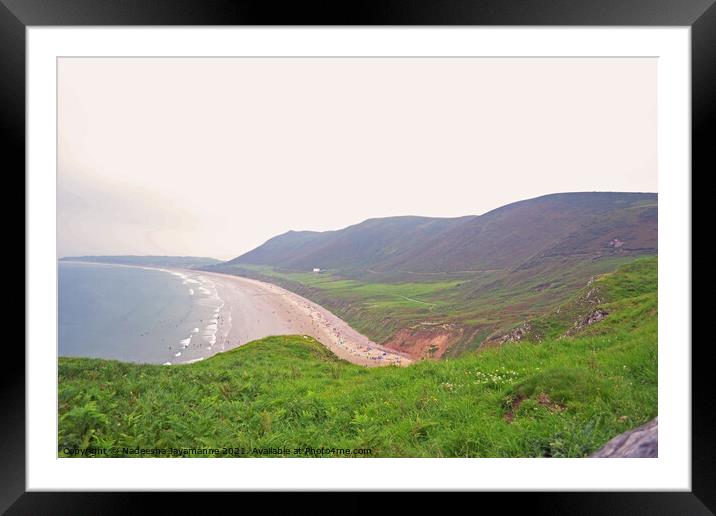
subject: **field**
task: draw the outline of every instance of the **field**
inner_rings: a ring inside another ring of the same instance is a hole
[[[339,360],[318,343],[304,336],[270,337],[193,364],[167,367],[78,358],[59,358],[59,417],[58,456],[66,456],[71,449],[106,448],[111,456],[132,456],[137,448],[209,448],[212,456],[284,456],[283,450],[301,450],[301,455],[394,457],[584,457],[613,437],[657,416],[657,259],[653,257],[636,260],[611,273],[603,274],[555,307],[532,320],[524,339],[439,361],[425,360],[405,368],[392,367],[368,369]],[[414,283],[379,283],[369,286],[357,280],[336,279],[321,274],[290,278],[318,291],[330,291],[354,302],[370,297],[377,305],[361,305],[366,314],[382,313],[386,302],[403,313],[445,314],[461,279]],[[596,323],[587,322],[598,310],[607,315]]]

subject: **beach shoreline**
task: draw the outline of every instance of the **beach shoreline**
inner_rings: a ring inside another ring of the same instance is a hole
[[[191,269],[81,261],[76,263],[117,266],[160,271],[180,277],[192,297],[199,292],[218,300],[220,304],[213,312],[213,318],[200,321],[200,325],[171,352],[176,357],[163,363],[168,366],[186,364],[203,360],[218,353],[234,349],[250,342],[271,336],[286,335],[311,336],[340,358],[355,364],[370,367],[391,365],[406,366],[415,360],[408,355],[379,345],[357,331],[341,319],[320,305],[274,284],[228,274]],[[192,349],[195,354],[188,361],[182,356]]]
[[[220,351],[230,350],[255,340],[275,335],[303,335],[313,337],[337,356],[354,364],[372,367],[390,365],[406,366],[413,362],[412,357],[377,344],[358,332],[344,321],[320,305],[276,285],[252,279],[220,273],[182,269],[181,272],[197,274],[211,279],[215,285],[219,296],[223,301],[217,336],[217,344],[221,343]]]

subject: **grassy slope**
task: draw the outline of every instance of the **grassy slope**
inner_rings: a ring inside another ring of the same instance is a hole
[[[449,352],[449,356],[457,356],[465,351],[476,348],[489,335],[503,331],[520,322],[543,314],[568,299],[592,276],[612,271],[620,265],[633,261],[635,257],[609,257],[596,260],[570,259],[556,259],[547,261],[540,267],[527,270],[509,271],[500,270],[464,273],[438,274],[369,275],[348,279],[332,271],[326,271],[319,274],[281,270],[267,266],[247,265],[223,267],[224,272],[233,273],[275,283],[321,304],[378,343],[385,343],[399,330],[416,326],[422,323],[445,323],[464,328],[463,337]]]
[[[546,313],[565,302],[593,276],[612,271],[639,256],[657,253],[657,194],[613,192],[574,192],[548,195],[509,204],[481,215],[456,218],[400,217],[374,218],[339,230],[322,232],[289,232],[275,237],[251,251],[211,269],[276,283],[322,305],[373,340],[418,356],[456,357],[504,334],[509,328]],[[315,267],[324,269],[320,275],[307,273]]]
[[[372,448],[372,456],[446,457],[585,456],[614,436],[657,415],[656,258],[646,258],[595,280],[610,315],[571,338],[552,338],[574,323],[561,311],[541,320],[552,336],[538,344],[523,341],[441,362],[425,361],[406,368],[365,369],[337,359],[317,342],[303,337],[270,337],[191,365],[171,366],[136,365],[95,359],[61,358],[59,369],[59,446],[138,447],[244,447],[250,455],[254,447]],[[583,316],[574,308],[572,317]]]

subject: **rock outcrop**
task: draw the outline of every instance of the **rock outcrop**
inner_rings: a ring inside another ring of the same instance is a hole
[[[608,313],[605,309],[596,309],[589,314],[585,317],[577,321],[571,329],[566,332],[565,336],[573,336],[584,328],[600,321],[607,317]]]
[[[593,458],[654,458],[658,457],[658,417],[651,421],[635,429],[626,432],[612,439],[603,447],[592,455]]]
[[[508,342],[516,342],[521,340],[526,337],[532,328],[530,322],[526,321],[519,327],[512,330],[508,333],[503,335],[497,339],[498,344],[501,345]]]

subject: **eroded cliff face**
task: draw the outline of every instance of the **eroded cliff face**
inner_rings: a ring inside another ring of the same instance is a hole
[[[388,341],[383,345],[389,348],[406,353],[415,359],[434,358],[441,358],[448,349],[463,336],[464,329],[456,325],[448,323],[436,324],[423,323],[416,326],[400,330]]]

